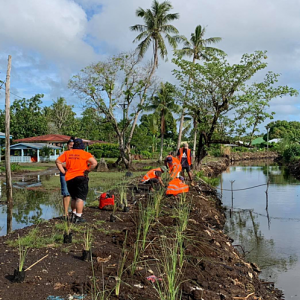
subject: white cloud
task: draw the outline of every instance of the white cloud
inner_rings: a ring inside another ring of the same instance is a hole
[[[133,50],[138,45],[131,43],[138,33],[130,31],[129,26],[144,22],[134,14],[138,7],[150,8],[153,0],[25,0],[1,0],[0,20],[0,76],[2,80],[8,54],[13,54],[13,63],[15,83],[23,94],[27,91],[45,92],[49,98],[70,93],[67,89],[67,83],[71,75],[90,63],[99,59],[104,55],[110,55],[125,51]],[[238,62],[242,54],[260,50],[268,50],[268,69],[282,74],[279,84],[284,85],[291,85],[299,88],[300,76],[298,71],[300,67],[300,45],[299,41],[300,23],[299,15],[300,1],[296,0],[291,0],[287,3],[281,0],[216,0],[212,1],[198,0],[171,0],[175,12],[180,13],[180,19],[174,22],[180,33],[185,35],[189,38],[197,25],[207,26],[206,37],[219,36],[224,40],[215,45],[228,53],[230,61]],[[270,110],[278,112],[275,118],[293,118],[298,111],[298,98],[287,98],[272,101]],[[171,71],[174,67],[170,62],[173,53],[170,49],[169,62],[165,63],[161,61],[157,75],[164,80],[173,81]],[[150,48],[144,60],[153,57]]]

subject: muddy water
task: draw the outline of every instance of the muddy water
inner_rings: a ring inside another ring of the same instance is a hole
[[[263,163],[252,166],[231,166],[221,176],[221,182],[218,187],[219,189],[223,188],[222,197],[223,204],[227,207],[227,221],[225,229],[226,233],[234,239],[233,243],[240,252],[245,254],[247,260],[257,263],[262,270],[260,277],[269,282],[275,282],[275,286],[284,291],[285,299],[300,299],[300,194],[300,182],[291,176],[285,169],[267,163]],[[231,191],[224,190],[231,190],[231,182],[233,182],[233,190],[242,189],[264,184],[268,183],[268,177],[270,183],[268,189],[268,195],[266,196],[267,185],[257,187],[233,192],[233,198]]]
[[[43,220],[47,220],[62,215],[62,197],[58,186],[58,190],[49,192],[35,190],[36,187],[42,186],[41,182],[45,180],[49,180],[51,176],[55,176],[55,173],[46,175],[25,176],[13,185],[13,196],[14,206],[12,212],[10,215],[10,221],[12,225],[12,230],[20,229],[30,225],[39,223]],[[4,201],[6,201],[6,195],[5,184],[0,181],[0,236],[7,234],[8,217],[7,208]],[[87,200],[90,201],[94,200],[97,195],[97,190],[90,189]]]

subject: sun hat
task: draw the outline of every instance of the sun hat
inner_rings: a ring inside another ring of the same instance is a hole
[[[85,146],[82,140],[83,139],[78,139],[80,138],[74,140],[73,150],[74,149],[79,149],[84,150],[85,148]]]

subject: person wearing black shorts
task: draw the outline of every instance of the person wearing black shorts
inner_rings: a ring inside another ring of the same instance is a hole
[[[70,194],[72,199],[71,204],[72,212],[72,222],[77,223],[86,222],[82,217],[84,202],[86,200],[88,192],[88,173],[96,167],[97,162],[93,156],[89,152],[84,151],[85,147],[81,139],[75,139],[74,142],[73,149],[65,152],[56,160],[56,164],[59,170],[65,175],[65,179],[67,183],[68,190]],[[66,171],[63,166],[64,162],[66,165]]]

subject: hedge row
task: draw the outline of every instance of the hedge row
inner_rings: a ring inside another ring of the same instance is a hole
[[[110,158],[115,158],[119,156],[119,152],[120,153],[118,144],[104,143],[96,143],[94,144],[89,146],[89,152],[95,156],[97,158],[103,158],[101,157]]]

